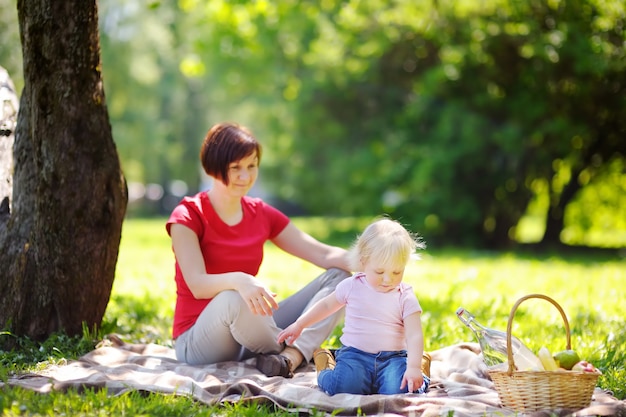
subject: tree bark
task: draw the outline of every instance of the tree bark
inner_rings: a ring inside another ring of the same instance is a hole
[[[557,202],[549,205],[546,221],[546,228],[543,236],[540,242],[541,246],[550,246],[554,247],[563,245],[560,235],[564,228],[565,224],[565,211],[568,205],[574,198],[576,194],[581,188],[578,178],[581,172],[580,168],[572,171],[569,181],[558,196],[551,191],[550,199]]]
[[[110,126],[102,82],[96,0],[18,0],[17,5],[23,56],[24,84],[15,134],[14,155],[13,198],[11,212],[0,220],[0,327],[5,326],[14,334],[40,340],[57,331],[63,331],[70,335],[81,334],[84,324],[90,328],[100,325],[109,299],[114,277],[123,220],[127,203],[127,192]]]

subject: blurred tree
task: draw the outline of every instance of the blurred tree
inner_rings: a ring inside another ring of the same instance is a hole
[[[62,2],[51,0],[19,0],[17,4],[24,62],[24,87],[21,98],[15,135],[14,156],[13,199],[10,212],[3,211],[0,220],[0,269],[3,273],[0,283],[0,325],[8,327],[14,334],[41,339],[62,329],[70,335],[81,334],[85,325],[91,328],[100,324],[108,302],[114,277],[123,219],[126,206],[126,187],[111,134],[100,70],[98,23],[96,0],[73,0]],[[9,344],[11,340],[4,339],[2,344]]]
[[[624,161],[624,145],[619,143],[626,131],[626,80],[624,44],[624,4],[617,1],[552,2],[511,0],[475,3],[467,1],[411,2],[324,2],[316,12],[316,36],[300,59],[309,78],[296,101],[298,132],[283,158],[299,164],[277,166],[277,177],[293,181],[293,197],[318,213],[369,214],[387,211],[425,231],[426,235],[453,243],[471,243],[497,247],[511,243],[518,223],[542,183],[550,196],[543,244],[559,244],[565,209],[583,188],[605,180],[612,161]]]
[[[0,64],[7,70],[11,77],[18,93],[20,92],[23,84],[22,78],[22,63],[20,45],[19,24],[18,26],[16,0],[0,0],[0,36],[2,40],[0,44]]]
[[[205,117],[210,108],[206,95],[206,86],[201,78],[186,77],[181,70],[187,55],[185,46],[189,25],[185,20],[186,16],[173,4],[143,2],[120,0],[105,0],[101,2],[102,61],[114,136],[119,146],[124,171],[129,181],[160,184],[167,188],[170,182],[175,179],[183,180],[194,190],[199,186],[198,151],[200,142],[207,128]]]
[[[520,218],[533,207],[544,211],[546,244],[563,240],[564,222],[573,221],[588,229],[607,223],[582,214],[578,207],[612,209],[624,191],[624,153],[618,139],[624,135],[624,4],[617,0],[548,1],[494,0],[483,2],[464,0],[369,2],[324,0],[319,2],[188,0],[178,2],[101,0],[103,70],[114,134],[126,176],[132,181],[167,183],[182,178],[194,192],[200,185],[197,149],[208,127],[216,121],[233,120],[249,125],[266,146],[261,180],[277,197],[298,204],[312,214],[372,216],[384,211],[404,220],[432,240],[501,246],[513,241]]]
[[[19,99],[13,81],[6,70],[0,65],[0,213],[5,212],[10,209],[10,202],[12,198],[12,185],[13,155],[12,151],[14,140],[15,125],[19,108]]]

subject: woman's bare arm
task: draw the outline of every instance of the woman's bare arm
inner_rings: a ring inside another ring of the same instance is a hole
[[[205,265],[197,235],[194,231],[184,225],[172,224],[170,231],[173,248],[177,261],[187,285],[195,298],[200,299],[209,299],[226,290],[236,290],[255,314],[272,315],[274,309],[278,308],[274,293],[253,276],[240,271],[218,274],[207,274]]]
[[[319,241],[310,235],[299,229],[291,222],[290,222],[280,234],[271,241],[283,250],[293,255],[310,262],[317,266],[326,269],[333,267],[341,268],[347,271],[351,270],[348,262],[346,249],[329,245]]]

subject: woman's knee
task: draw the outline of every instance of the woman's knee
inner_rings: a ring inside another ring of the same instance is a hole
[[[223,305],[230,306],[234,306],[238,307],[245,304],[245,302],[241,296],[238,291],[232,290],[224,290],[217,294],[211,301],[211,303],[215,303],[214,306]]]
[[[338,268],[330,268],[323,273],[323,279],[322,277],[323,282],[322,287],[336,287],[337,284],[345,279],[350,276],[350,273],[342,269]]]
[[[214,331],[213,326],[217,323],[224,325],[229,325],[240,317],[242,312],[244,312],[248,309],[244,301],[238,292],[233,290],[225,290],[216,295],[200,314],[194,326],[202,329],[199,333],[211,333]],[[208,334],[202,337],[210,337]]]

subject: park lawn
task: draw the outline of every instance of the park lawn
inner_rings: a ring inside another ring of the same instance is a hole
[[[571,255],[473,251],[466,249],[428,248],[421,253],[421,260],[411,261],[404,279],[413,285],[424,310],[423,319],[427,349],[433,350],[462,341],[474,341],[471,332],[456,318],[455,311],[460,305],[469,310],[485,325],[505,330],[511,308],[520,297],[534,293],[546,294],[556,300],[567,314],[571,330],[571,343],[581,356],[600,366],[606,362],[608,368],[598,382],[625,398],[626,372],[624,368],[626,333],[622,322],[626,314],[626,305],[619,301],[626,298],[626,260],[601,253]],[[174,304],[173,256],[162,219],[130,220],[125,223],[117,276],[113,290],[112,301],[105,317],[106,322],[114,323],[127,339],[156,342],[171,345],[170,327]],[[514,318],[513,332],[535,352],[544,345],[554,352],[565,348],[566,336],[561,316],[553,306],[544,300],[530,299],[521,304]],[[321,273],[321,269],[284,253],[268,243],[260,276],[282,298],[296,291],[306,282]],[[366,223],[367,219],[342,219],[296,218],[295,222],[303,229],[324,240],[329,240],[347,246]],[[338,328],[327,344],[337,346],[340,333]]]
[[[540,293],[553,297],[563,308],[570,320],[572,348],[603,371],[598,383],[603,388],[612,390],[618,399],[626,399],[626,331],[624,327],[626,288],[626,260],[600,253],[560,255],[556,253],[533,255],[528,252],[494,252],[430,247],[421,253],[421,260],[410,262],[404,279],[413,285],[424,310],[423,321],[427,351],[464,341],[473,341],[473,334],[456,318],[455,311],[460,305],[469,310],[485,325],[505,331],[511,307],[525,294]],[[41,345],[26,341],[20,353],[3,353],[1,379],[13,371],[38,369],[76,357],[92,348],[97,340],[108,333],[115,332],[128,342],[152,342],[171,346],[171,325],[175,296],[173,257],[163,219],[127,219],[124,224],[116,277],[102,329],[96,334],[87,330],[79,341],[57,334]],[[55,394],[42,396],[16,389],[5,389],[0,400],[0,416],[29,415],[211,415],[274,415],[281,412],[267,406],[245,405],[210,407],[195,403],[189,399],[156,394],[142,395],[131,393],[118,397],[110,397],[98,392]],[[513,322],[513,333],[535,351],[544,345],[554,352],[565,348],[566,337],[563,322],[557,310],[545,300],[530,299],[521,304]],[[284,254],[269,243],[259,276],[283,299],[321,272],[319,268]],[[335,219],[303,218],[294,220],[299,226],[321,239],[345,246],[350,243],[368,219]],[[326,344],[337,347],[341,328],[337,328]]]

